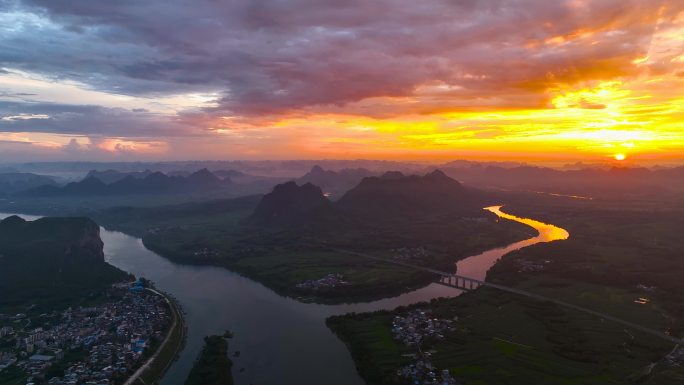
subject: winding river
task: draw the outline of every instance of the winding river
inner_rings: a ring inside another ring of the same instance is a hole
[[[230,345],[231,353],[240,351],[239,357],[233,357],[235,383],[239,385],[281,384],[314,385],[360,385],[365,384],[356,371],[351,357],[345,346],[324,324],[328,316],[353,312],[362,312],[393,308],[434,298],[460,295],[459,290],[435,284],[398,296],[371,302],[336,305],[327,305],[304,303],[280,296],[262,285],[221,267],[180,265],[172,262],[146,249],[140,239],[103,228],[101,233],[107,261],[123,270],[152,280],[158,288],[175,296],[185,310],[188,329],[187,344],[178,361],[174,363],[162,381],[162,385],[182,385],[203,344],[203,336],[220,333],[228,329],[235,333]],[[460,275],[484,279],[489,268],[506,253],[537,243],[565,239],[569,236],[568,232],[558,227],[530,219],[512,216],[501,211],[501,205],[485,208],[503,219],[521,222],[537,230],[538,235],[504,247],[492,249],[456,262],[456,269]],[[33,220],[36,216],[22,215],[26,219]],[[11,215],[0,213],[0,218]]]

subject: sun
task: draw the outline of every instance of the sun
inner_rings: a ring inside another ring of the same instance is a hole
[[[617,161],[622,161],[626,159],[626,155],[622,153],[617,153],[619,154],[615,154],[614,157]]]

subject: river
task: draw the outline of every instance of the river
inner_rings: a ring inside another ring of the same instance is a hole
[[[141,239],[103,228],[101,232],[106,259],[111,264],[134,275],[152,280],[158,288],[175,296],[184,309],[188,331],[187,344],[178,361],[173,364],[162,381],[162,385],[181,385],[203,345],[203,337],[212,334],[221,334],[227,329],[235,333],[230,345],[231,354],[240,350],[240,357],[231,357],[234,362],[233,372],[236,385],[296,384],[301,385],[360,385],[365,384],[356,371],[351,357],[345,346],[325,325],[325,319],[331,315],[387,309],[440,297],[459,296],[460,290],[435,284],[398,296],[371,302],[336,305],[304,303],[280,296],[263,285],[220,267],[183,265],[174,263],[146,249],[143,245]],[[538,236],[503,247],[492,249],[456,262],[456,270],[461,275],[483,280],[489,268],[506,253],[537,243],[565,239],[570,235],[561,228],[530,219],[512,216],[501,211],[501,205],[485,208],[504,219],[517,221],[528,225],[537,230]],[[31,221],[36,216],[20,215]],[[10,215],[0,213],[0,219]]]

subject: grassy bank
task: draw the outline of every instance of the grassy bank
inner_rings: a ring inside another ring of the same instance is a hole
[[[525,299],[488,288],[483,288],[459,297],[415,306],[430,310],[438,317],[459,317],[456,329],[442,340],[430,342],[422,351],[432,351],[431,360],[436,367],[448,370],[467,385],[503,384],[538,385],[674,384],[682,381],[684,370],[663,360],[674,346],[653,337],[598,318],[548,303]],[[609,207],[598,202],[549,204],[517,204],[508,208],[517,215],[532,217],[567,228],[571,235],[567,241],[536,245],[508,255],[489,272],[488,280],[512,286],[593,309],[648,327],[681,336],[682,315],[681,256],[684,251],[678,232],[681,227],[682,210],[671,207],[661,211],[638,211],[619,206]],[[331,317],[327,324],[349,347],[360,373],[370,385],[403,383],[396,375],[396,370],[410,361],[404,354],[410,351],[392,339],[392,318],[407,310]],[[646,302],[636,303],[638,298],[646,298]]]
[[[425,249],[427,253],[417,263],[439,269],[452,270],[454,261],[494,247],[505,245],[529,237],[532,232],[527,227],[514,223],[496,221],[492,214],[482,211],[482,218],[464,218],[454,215],[389,225],[340,226],[332,230],[311,229],[294,231],[257,228],[245,225],[242,220],[250,214],[259,197],[247,197],[239,199],[147,209],[143,208],[123,208],[102,213],[95,218],[105,226],[141,237],[146,247],[177,263],[222,266],[259,282],[282,295],[315,302],[330,303],[370,300],[396,295],[429,284],[435,277],[431,274],[346,254],[327,251],[314,244],[321,243],[345,249],[361,251],[392,259],[399,248]],[[300,290],[296,285],[309,280],[317,280],[329,274],[340,274],[348,284],[320,290]]]
[[[186,329],[183,316],[181,309],[175,300],[166,294],[162,294],[168,303],[173,315],[173,320],[167,333],[167,337],[156,348],[156,353],[153,353],[152,360],[142,372],[138,373],[139,377],[133,381],[127,382],[130,385],[150,385],[159,383],[170,366],[178,357],[184,345],[186,336]]]

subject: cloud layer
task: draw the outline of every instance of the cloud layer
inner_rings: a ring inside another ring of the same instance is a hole
[[[203,93],[215,95],[213,102],[162,116],[135,108],[121,108],[104,105],[73,105],[22,94],[12,87],[0,93],[0,130],[18,132],[44,132],[75,135],[148,138],[205,135],[227,130],[283,126],[283,120],[328,117],[411,121],[417,116],[431,116],[437,122],[446,114],[550,109],[559,108],[557,96],[604,82],[681,74],[684,63],[674,61],[682,51],[668,45],[671,52],[657,55],[651,49],[658,30],[670,33],[681,29],[684,2],[672,0],[578,0],[556,1],[518,0],[354,0],[342,2],[331,0],[174,1],[166,0],[104,2],[89,0],[0,0],[0,69],[39,76],[45,81],[70,82],[95,91],[138,98],[162,98]],[[567,99],[562,108],[606,109],[608,102],[580,95]],[[491,123],[473,130],[486,139],[493,135]],[[445,130],[460,123],[446,122]],[[349,127],[337,122],[344,132]],[[358,140],[358,133],[346,139]]]

